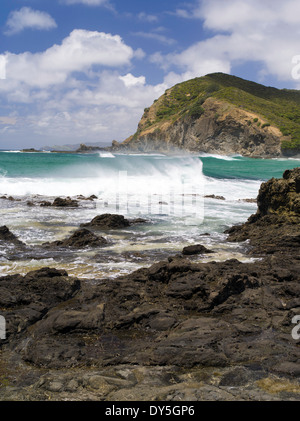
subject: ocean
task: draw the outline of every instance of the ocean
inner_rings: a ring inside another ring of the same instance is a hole
[[[214,254],[194,256],[195,261],[219,261],[234,258],[244,261],[252,260],[243,253],[248,243],[228,243],[224,231],[230,226],[245,222],[250,215],[256,212],[257,206],[255,200],[261,183],[273,177],[281,177],[284,171],[300,166],[300,159],[254,159],[237,156],[227,157],[207,154],[168,156],[161,154],[115,154],[104,152],[88,154],[54,153],[23,153],[19,151],[0,151],[0,226],[6,225],[16,236],[28,246],[26,251],[17,250],[10,244],[0,243],[0,275],[19,273],[23,274],[45,266],[65,269],[69,274],[96,282],[147,266],[181,252],[184,246],[200,243],[213,250]],[[43,243],[67,238],[83,223],[91,221],[94,217],[104,213],[122,214],[129,220],[142,218],[147,221],[124,229],[99,232],[108,242],[107,246],[95,249],[71,250],[47,250],[39,246]],[[57,197],[70,197],[77,200],[80,206],[73,208],[40,207],[42,201],[52,201]],[[90,195],[96,196],[92,201]]]

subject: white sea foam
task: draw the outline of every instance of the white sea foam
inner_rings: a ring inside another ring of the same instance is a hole
[[[241,155],[235,154],[230,156],[226,155],[212,154],[203,152],[198,155],[201,157],[209,157],[222,160],[229,161],[234,161],[239,157],[241,157]]]
[[[115,155],[116,159],[108,159],[97,154],[88,156],[84,155],[69,156],[58,155],[57,160],[47,156],[45,167],[40,164],[41,160],[35,160],[37,168],[29,168],[28,176],[0,176],[0,193],[25,199],[19,202],[1,199],[0,216],[3,224],[7,225],[22,241],[31,246],[38,245],[42,242],[60,240],[67,237],[82,223],[90,221],[97,215],[105,213],[119,213],[128,218],[135,217],[145,218],[150,223],[133,225],[125,229],[104,234],[109,241],[109,247],[97,252],[106,254],[103,260],[92,259],[88,251],[75,253],[72,260],[52,261],[46,259],[47,254],[40,256],[44,259],[15,265],[1,258],[0,271],[4,273],[20,273],[22,264],[27,270],[46,264],[64,268],[72,274],[90,278],[117,275],[123,271],[132,270],[156,259],[180,251],[184,245],[202,243],[212,248],[223,239],[221,235],[228,226],[243,222],[255,211],[256,204],[242,202],[238,199],[256,198],[260,183],[256,180],[232,179],[220,179],[204,176],[202,162],[198,156],[165,157],[161,155]],[[94,201],[81,201],[79,208],[38,207],[39,201],[59,196],[89,196],[94,194],[99,198]],[[146,254],[148,258],[132,261],[126,260],[120,255],[125,251]],[[207,199],[203,196],[212,194],[225,196],[225,200]],[[34,202],[35,206],[26,206],[28,197]],[[212,235],[200,237],[201,233],[207,232]],[[20,156],[20,162],[24,159]],[[62,165],[56,165],[61,161]]]
[[[102,158],[115,158],[115,157],[112,153],[108,152],[99,152],[99,156]]]
[[[13,151],[7,150],[8,151],[1,150],[0,152],[3,153],[1,152],[6,153],[20,153],[23,151],[19,150],[11,150]]]

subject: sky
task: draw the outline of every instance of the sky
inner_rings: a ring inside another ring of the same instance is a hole
[[[40,148],[44,146],[89,143],[111,144],[112,140],[122,141],[135,132],[144,110],[168,88],[183,81],[215,72],[223,72],[277,88],[300,89],[300,0],[153,0],[1,0],[0,9],[0,149]]]

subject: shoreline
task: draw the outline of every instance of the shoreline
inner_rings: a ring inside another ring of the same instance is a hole
[[[134,148],[135,149],[129,149],[126,145],[122,147],[123,146],[90,147],[83,144],[76,150],[37,150],[33,148],[27,148],[17,151],[1,151],[4,152],[35,153],[45,153],[68,154],[96,154],[100,152],[120,153],[129,154],[138,154],[142,153],[151,154],[163,154],[167,156],[182,155],[201,156],[204,152],[202,151],[190,150],[182,148],[174,148],[174,150],[170,149],[159,148],[146,150]],[[285,154],[282,151],[281,155],[275,155],[273,156],[269,154],[263,155],[240,155],[245,158],[260,159],[265,159],[269,160],[274,159],[300,159],[300,154],[298,153],[293,154],[289,153]],[[229,157],[233,156],[238,155],[238,153],[234,154],[226,154],[224,153],[219,156]],[[216,155],[215,151],[204,153],[208,155]]]
[[[283,179],[273,179],[261,185],[258,200],[258,211],[245,223],[228,231],[228,241],[250,240],[249,255],[263,258],[255,263],[242,263],[234,259],[222,262],[194,263],[188,255],[178,254],[129,274],[95,284],[71,277],[63,270],[45,268],[28,273],[24,276],[14,275],[0,278],[0,304],[7,321],[7,340],[0,342],[0,362],[1,400],[101,400],[108,401],[137,400],[192,400],[300,400],[299,367],[300,357],[299,342],[292,337],[293,317],[300,313],[299,286],[299,206],[300,168],[284,172]]]

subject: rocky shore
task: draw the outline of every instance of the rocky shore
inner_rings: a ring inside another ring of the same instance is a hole
[[[67,271],[45,268],[22,275],[0,276],[0,313],[6,319],[6,339],[0,340],[0,400],[77,400],[132,401],[155,400],[174,401],[196,400],[247,401],[300,400],[300,340],[292,336],[294,316],[300,315],[300,264],[299,253],[300,231],[300,168],[283,173],[283,179],[272,179],[261,186],[257,200],[258,210],[246,223],[228,230],[228,242],[246,241],[249,254],[261,258],[254,263],[242,263],[234,259],[223,262],[194,263],[193,254],[214,252],[198,244],[147,268],[140,269],[128,275],[96,283],[68,276]],[[88,234],[88,228],[106,223],[108,229],[114,228],[115,219],[110,227],[105,216],[96,219],[79,230],[74,238],[66,239],[66,246],[80,240],[78,232],[97,242],[105,243],[100,237]],[[18,241],[3,226],[3,241]]]

